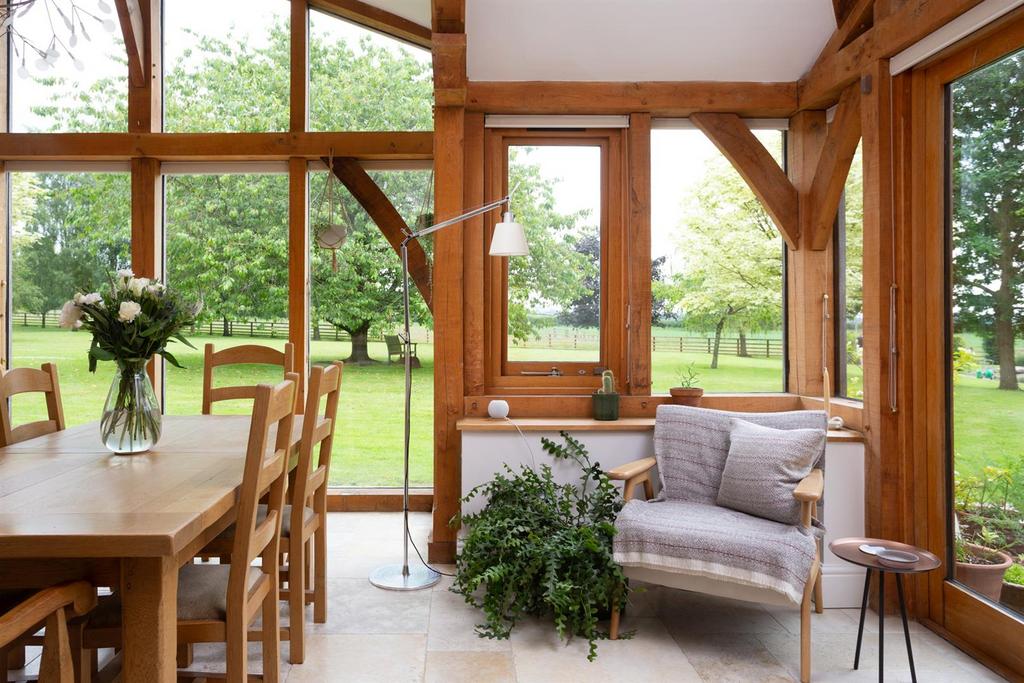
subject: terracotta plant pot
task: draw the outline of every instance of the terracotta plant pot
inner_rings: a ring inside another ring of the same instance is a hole
[[[703,389],[696,387],[671,387],[670,394],[674,400],[673,403],[680,405],[684,405],[696,407],[700,405],[703,394]]]
[[[995,602],[1000,600],[1003,584],[1002,580],[1003,576],[1012,563],[1010,556],[1005,553],[973,544],[964,544],[972,555],[998,560],[997,564],[975,564],[955,562],[955,579],[987,598]]]
[[[1002,604],[1012,609],[1021,614],[1024,614],[1024,585],[1015,584],[1003,582],[1001,590],[1000,601]]]

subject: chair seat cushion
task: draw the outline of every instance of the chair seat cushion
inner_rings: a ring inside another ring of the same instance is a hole
[[[211,564],[185,564],[179,571],[177,605],[178,621],[207,620],[222,621],[226,619],[228,582],[231,565]],[[114,594],[100,600],[97,607],[89,616],[89,628],[108,628],[120,626],[122,606],[120,595]],[[262,570],[257,567],[248,567],[247,589],[251,589],[262,574]]]
[[[614,559],[618,564],[706,577],[779,593],[795,604],[800,604],[816,553],[816,539],[798,527],[778,523],[714,505],[681,501],[644,501],[634,500],[625,505],[616,520],[617,534],[614,539]]]

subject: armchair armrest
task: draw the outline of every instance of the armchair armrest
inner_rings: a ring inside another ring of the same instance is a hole
[[[824,484],[823,473],[822,469],[813,469],[797,486],[793,492],[793,497],[801,503],[801,522],[804,527],[811,527],[815,504],[819,501],[823,494],[823,488]]]
[[[653,486],[650,477],[650,471],[656,464],[656,458],[648,457],[630,462],[611,469],[606,472],[610,480],[620,480],[624,482],[623,489],[623,497],[626,502],[630,501],[634,495],[634,490],[637,485],[643,484],[645,499],[653,498]]]

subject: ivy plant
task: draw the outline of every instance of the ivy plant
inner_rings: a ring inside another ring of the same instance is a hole
[[[621,495],[581,443],[562,431],[563,444],[542,438],[543,449],[556,460],[575,462],[581,469],[580,481],[562,485],[555,481],[551,467],[545,463],[537,469],[524,466],[517,473],[507,466],[489,482],[470,491],[463,503],[482,495],[488,501],[481,511],[455,518],[468,528],[458,560],[456,576],[451,590],[463,596],[467,603],[482,609],[486,621],[476,628],[481,637],[505,639],[519,620],[528,615],[552,620],[560,637],[567,641],[579,636],[589,642],[588,660],[596,658],[597,640],[609,637],[599,626],[599,620],[610,612],[615,603],[624,608],[628,589],[622,570],[612,557],[612,539],[616,532],[614,521],[622,505]]]

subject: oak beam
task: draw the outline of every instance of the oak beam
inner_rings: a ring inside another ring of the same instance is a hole
[[[451,33],[456,34],[465,32],[465,0],[432,0],[432,30],[437,33]]]
[[[979,3],[983,0],[907,0],[898,10],[891,12],[866,32],[835,53],[823,53],[809,71],[800,81],[799,109],[824,107],[832,104],[843,90],[858,79],[876,60],[889,58],[943,26]]]
[[[630,116],[630,125],[627,135],[628,177],[628,236],[629,254],[626,278],[628,283],[627,334],[627,386],[630,394],[649,395],[651,391],[651,354],[650,331],[652,307],[651,246],[651,115],[646,113],[635,113]]]
[[[335,155],[367,160],[415,160],[432,158],[433,136],[431,132],[333,132],[203,133],[13,133],[0,136],[0,160],[126,160],[145,157],[168,161],[287,160],[292,157],[319,159],[333,149]]]
[[[797,85],[792,83],[715,82],[584,82],[536,81],[501,82],[472,81],[467,84],[466,110],[508,114],[611,114],[626,115],[639,112],[665,117],[685,117],[697,112],[730,112],[749,117],[787,117],[797,111]]]
[[[434,102],[437,107],[448,106],[461,107],[465,105],[467,94],[467,80],[466,63],[467,39],[464,33],[458,34],[434,34],[432,56],[434,79]]]
[[[362,26],[405,42],[430,49],[431,45],[431,30],[413,21],[359,0],[308,0],[309,6],[340,17]]]
[[[738,115],[730,113],[711,113],[699,112],[690,116],[690,121],[708,137],[731,163],[757,197],[791,249],[797,249],[799,244],[799,199],[796,190],[778,163]]]
[[[290,22],[290,132],[303,132],[308,129],[309,113],[309,5],[307,0],[290,0],[291,9]]]
[[[846,13],[842,21],[837,21],[837,28],[819,54],[818,60],[824,56],[834,54],[871,28],[874,21],[874,8],[877,0],[853,0],[846,9]]]
[[[131,267],[136,276],[163,279],[162,225],[164,193],[159,160],[147,158],[138,158],[131,161],[130,185],[131,189]],[[159,401],[163,401],[161,360],[153,358],[147,368]]]
[[[288,269],[288,298],[289,340],[294,346],[294,369],[300,374],[299,405],[304,406],[305,389],[309,364],[310,294],[310,271],[309,190],[308,161],[300,157],[289,160]]]
[[[134,87],[141,87],[146,81],[146,57],[144,24],[140,0],[114,0],[121,27],[124,43],[126,47],[129,72],[129,82]]]
[[[808,208],[810,212],[810,222],[805,225],[807,242],[812,250],[821,250],[826,248],[831,238],[833,227],[851,164],[861,137],[860,88],[859,84],[850,85],[843,93],[829,128],[809,193]]]
[[[400,247],[408,229],[406,223],[389,199],[358,162],[351,158],[336,158],[332,161],[324,157],[323,162],[331,164],[334,174],[345,186],[374,222],[397,253],[400,254]],[[409,274],[430,310],[433,311],[431,284],[431,268],[425,252],[417,240],[408,243]]]

